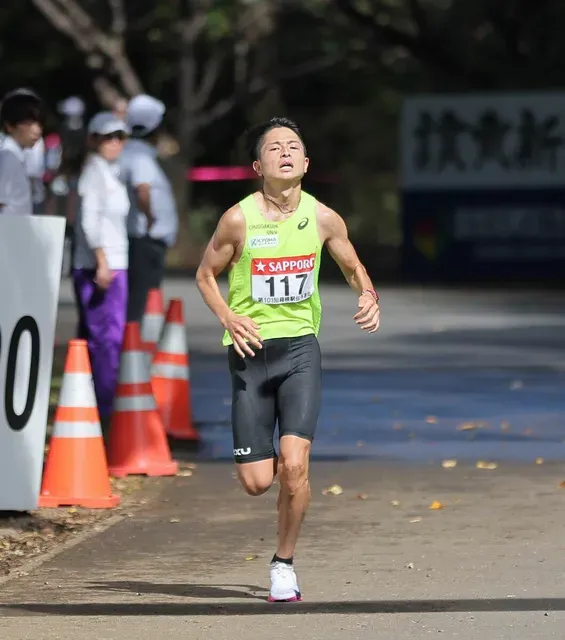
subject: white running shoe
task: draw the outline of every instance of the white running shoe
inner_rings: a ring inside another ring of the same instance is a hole
[[[293,602],[302,601],[302,597],[299,588],[296,575],[293,566],[282,562],[271,562],[270,567],[271,587],[268,602]]]

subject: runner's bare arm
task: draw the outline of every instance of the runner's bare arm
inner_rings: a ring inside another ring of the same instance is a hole
[[[322,242],[326,244],[329,252],[338,265],[350,287],[359,294],[359,312],[353,317],[361,328],[371,333],[379,328],[380,313],[377,297],[371,280],[365,268],[361,263],[355,250],[348,236],[347,228],[343,219],[335,211],[318,202],[318,225]]]
[[[334,211],[319,202],[318,216],[319,226],[321,233],[321,240],[325,243],[332,258],[336,261],[349,285],[360,295],[363,290],[374,289],[371,280],[365,268],[361,263],[353,246],[349,239],[346,225],[343,219]]]
[[[237,204],[225,212],[218,223],[216,229],[207,246],[196,274],[196,282],[204,301],[224,326],[229,312],[229,308],[221,293],[216,279],[234,260],[238,247],[245,236],[245,220],[240,208]]]
[[[247,352],[252,358],[255,354],[246,342],[251,342],[256,348],[261,348],[259,328],[250,318],[238,316],[232,312],[223,297],[218,285],[217,278],[220,273],[231,264],[235,263],[241,247],[245,240],[245,219],[240,207],[236,205],[224,213],[205,251],[196,275],[197,285],[205,303],[209,307],[232,338],[236,352],[243,358]]]

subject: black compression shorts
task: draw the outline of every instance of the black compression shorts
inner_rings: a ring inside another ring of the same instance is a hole
[[[292,435],[313,441],[321,403],[321,357],[319,344],[314,334],[301,337],[264,340],[263,349],[255,350],[255,357],[246,356],[244,360],[238,355],[231,344],[228,349],[229,368],[232,380],[232,418],[234,457],[235,463],[245,463],[274,458],[276,454],[273,443],[275,426],[278,421],[279,436]]]

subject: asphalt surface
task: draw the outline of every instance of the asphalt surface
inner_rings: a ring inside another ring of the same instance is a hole
[[[472,640],[483,637],[501,640],[563,638],[565,616],[563,538],[564,525],[563,490],[557,485],[564,475],[561,465],[502,466],[492,472],[461,464],[453,469],[368,461],[315,462],[312,469],[313,499],[296,556],[296,568],[305,601],[292,605],[267,604],[268,564],[273,552],[276,529],[274,517],[275,491],[258,498],[247,498],[232,475],[232,466],[222,463],[199,464],[193,476],[163,480],[161,497],[105,532],[69,550],[27,575],[3,585],[0,597],[1,637],[16,640],[145,640],[176,638],[227,640],[238,638],[283,640],[292,637],[308,640],[374,639],[409,640],[438,637]],[[323,495],[323,490],[337,482],[343,489],[341,496]],[[445,506],[441,510],[428,509],[436,499]]]
[[[345,284],[322,286],[324,314],[320,340],[323,353],[324,379],[324,400],[313,454],[316,459],[388,459],[425,463],[450,457],[471,460],[485,457],[526,463],[540,456],[548,460],[565,459],[565,330],[565,296],[564,292],[455,290],[381,288],[382,324],[378,334],[364,335],[351,319],[357,309],[355,296]],[[194,418],[205,442],[199,458],[231,461],[230,385],[219,325],[203,303],[192,280],[170,280],[164,288],[165,298],[180,297],[184,301],[190,353]],[[75,317],[70,287],[63,283],[58,335],[61,342],[73,336]]]
[[[122,522],[4,585],[0,596],[1,636],[18,640],[147,640],[177,638],[228,640],[235,638],[401,640],[441,637],[468,640],[484,637],[500,640],[564,638],[565,617],[563,536],[564,512],[565,403],[562,392],[565,372],[565,297],[562,293],[404,289],[382,289],[382,330],[374,336],[362,335],[352,320],[357,299],[345,286],[323,286],[325,317],[320,338],[324,355],[324,406],[314,447],[312,504],[295,560],[305,602],[290,606],[266,604],[269,560],[274,550],[276,490],[256,499],[245,496],[235,479],[230,461],[229,388],[220,329],[199,298],[192,281],[168,281],[164,295],[184,299],[190,352],[194,416],[204,441],[193,476],[154,480],[162,488],[158,499],[123,518]],[[71,337],[75,320],[70,289],[64,284],[57,334],[61,342]],[[494,462],[491,469],[476,469],[477,460]],[[342,494],[329,496],[324,490],[337,484]],[[441,466],[445,459],[457,460],[454,469]]]

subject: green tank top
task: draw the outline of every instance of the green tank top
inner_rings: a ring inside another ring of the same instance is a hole
[[[263,217],[252,194],[239,203],[245,217],[246,237],[241,256],[229,273],[228,305],[234,313],[252,318],[260,328],[260,334],[263,340],[288,337],[297,337],[309,334],[318,335],[321,319],[321,304],[318,287],[318,279],[322,246],[317,229],[316,198],[302,191],[299,207],[290,217],[282,221],[269,221]],[[226,330],[222,341],[225,346],[232,344],[231,338]]]

